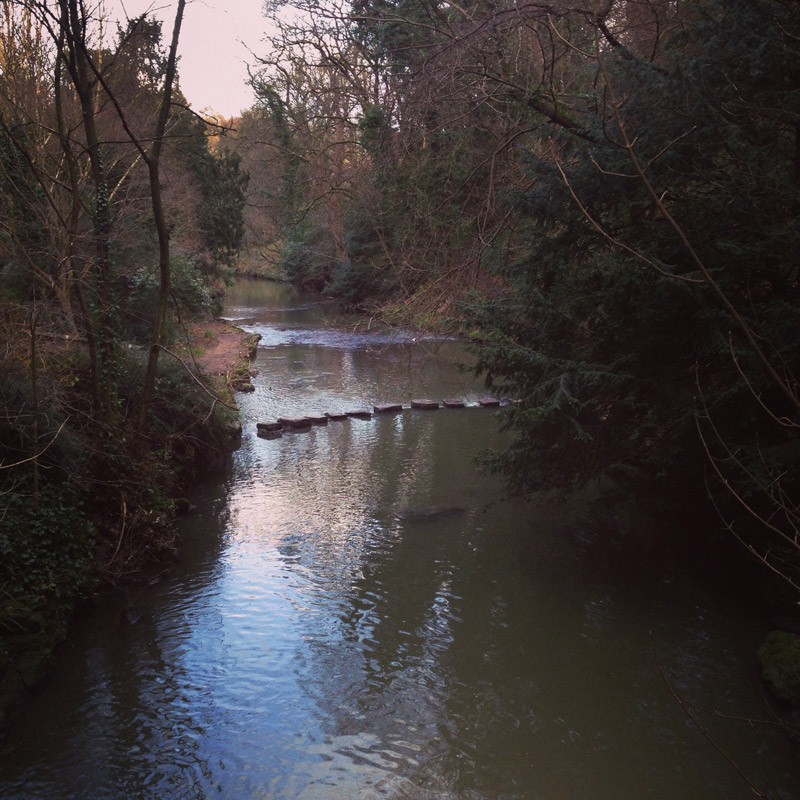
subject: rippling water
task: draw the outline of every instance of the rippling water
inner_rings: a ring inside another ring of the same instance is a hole
[[[228,316],[262,336],[255,393],[241,397],[246,431],[230,475],[197,496],[198,510],[184,521],[184,562],[166,581],[130,600],[136,613],[127,615],[111,604],[77,630],[59,656],[56,674],[1,746],[0,798],[314,798],[490,798],[558,800],[750,798],[748,786],[687,718],[658,673],[662,667],[676,693],[705,707],[695,712],[738,766],[774,798],[795,798],[799,771],[780,733],[716,715],[764,717],[753,652],[764,632],[745,606],[707,596],[644,531],[598,533],[578,508],[553,509],[503,500],[499,485],[474,469],[476,452],[502,443],[492,411],[476,408],[400,414],[340,422],[270,441],[255,437],[255,421],[403,401],[419,396],[477,398],[481,389],[454,366],[464,356],[457,343],[389,329],[366,330],[321,304],[268,284],[243,283],[229,297]]]

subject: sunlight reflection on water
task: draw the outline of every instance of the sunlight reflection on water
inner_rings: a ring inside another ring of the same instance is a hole
[[[235,290],[228,313],[263,331],[295,326],[264,342],[256,359],[256,393],[240,396],[245,432],[226,485],[197,494],[198,511],[184,520],[184,561],[167,581],[137,597],[138,623],[123,624],[112,610],[78,629],[60,658],[58,674],[13,731],[13,763],[0,761],[0,796],[10,800],[196,798],[357,798],[555,800],[712,800],[751,796],[748,789],[685,720],[659,676],[652,641],[674,685],[693,699],[733,714],[762,715],[751,655],[762,631],[747,609],[702,593],[662,549],[646,547],[647,531],[611,546],[569,508],[560,510],[502,499],[499,483],[475,470],[474,454],[502,442],[491,410],[419,411],[332,423],[273,441],[257,438],[254,424],[263,419],[426,396],[478,396],[479,388],[453,365],[464,356],[455,342],[434,342],[436,351],[319,328],[330,304],[298,302],[286,287],[242,285]],[[757,781],[771,780],[773,797],[789,800],[799,775],[782,738],[775,736],[764,754],[752,728],[708,718],[720,740]]]

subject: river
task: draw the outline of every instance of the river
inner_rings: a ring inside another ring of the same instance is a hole
[[[240,396],[245,434],[228,474],[192,497],[198,508],[184,519],[182,562],[164,581],[139,595],[127,613],[110,603],[77,626],[57,655],[56,672],[0,745],[0,796],[6,800],[153,800],[370,798],[548,800],[729,800],[754,796],[735,767],[774,798],[797,798],[800,769],[781,731],[739,718],[766,718],[754,652],[767,631],[745,602],[708,590],[645,530],[604,530],[592,523],[591,508],[577,502],[558,507],[503,499],[500,483],[476,471],[474,455],[504,442],[492,410],[473,407],[393,414],[335,422],[272,440],[256,437],[256,421],[426,398],[460,397],[474,404],[482,389],[456,367],[464,355],[458,343],[398,330],[358,327],[327,303],[275,284],[241,281],[229,293],[225,315],[247,330],[261,333],[254,393]],[[672,693],[703,707],[692,711],[726,755],[704,737]]]

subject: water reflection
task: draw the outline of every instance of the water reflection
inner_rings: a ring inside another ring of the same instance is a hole
[[[575,513],[503,500],[498,484],[474,471],[474,453],[501,442],[489,412],[479,409],[421,412],[339,422],[274,441],[258,439],[253,428],[259,419],[419,396],[475,395],[480,391],[452,366],[462,357],[454,342],[433,342],[436,359],[405,341],[366,340],[352,333],[327,304],[305,303],[282,287],[244,284],[233,297],[228,313],[252,329],[287,328],[297,334],[260,349],[255,394],[242,397],[246,433],[227,484],[197,498],[201,511],[186,520],[184,563],[169,580],[136,599],[139,620],[131,626],[112,608],[78,631],[61,656],[56,676],[11,734],[16,751],[0,763],[0,796],[7,798],[465,798],[519,799],[730,798],[751,796],[748,788],[688,723],[658,675],[661,662],[677,691],[727,713],[761,715],[752,651],[762,631],[746,609],[707,596],[640,532],[608,541]],[[780,736],[764,739],[761,730],[702,716],[744,770],[779,798],[791,798],[798,772]],[[323,319],[343,330],[321,346]]]

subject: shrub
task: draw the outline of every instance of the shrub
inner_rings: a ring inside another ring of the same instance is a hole
[[[772,631],[758,652],[758,657],[762,671],[762,677],[777,698],[788,702],[800,702],[800,635],[783,631]]]

